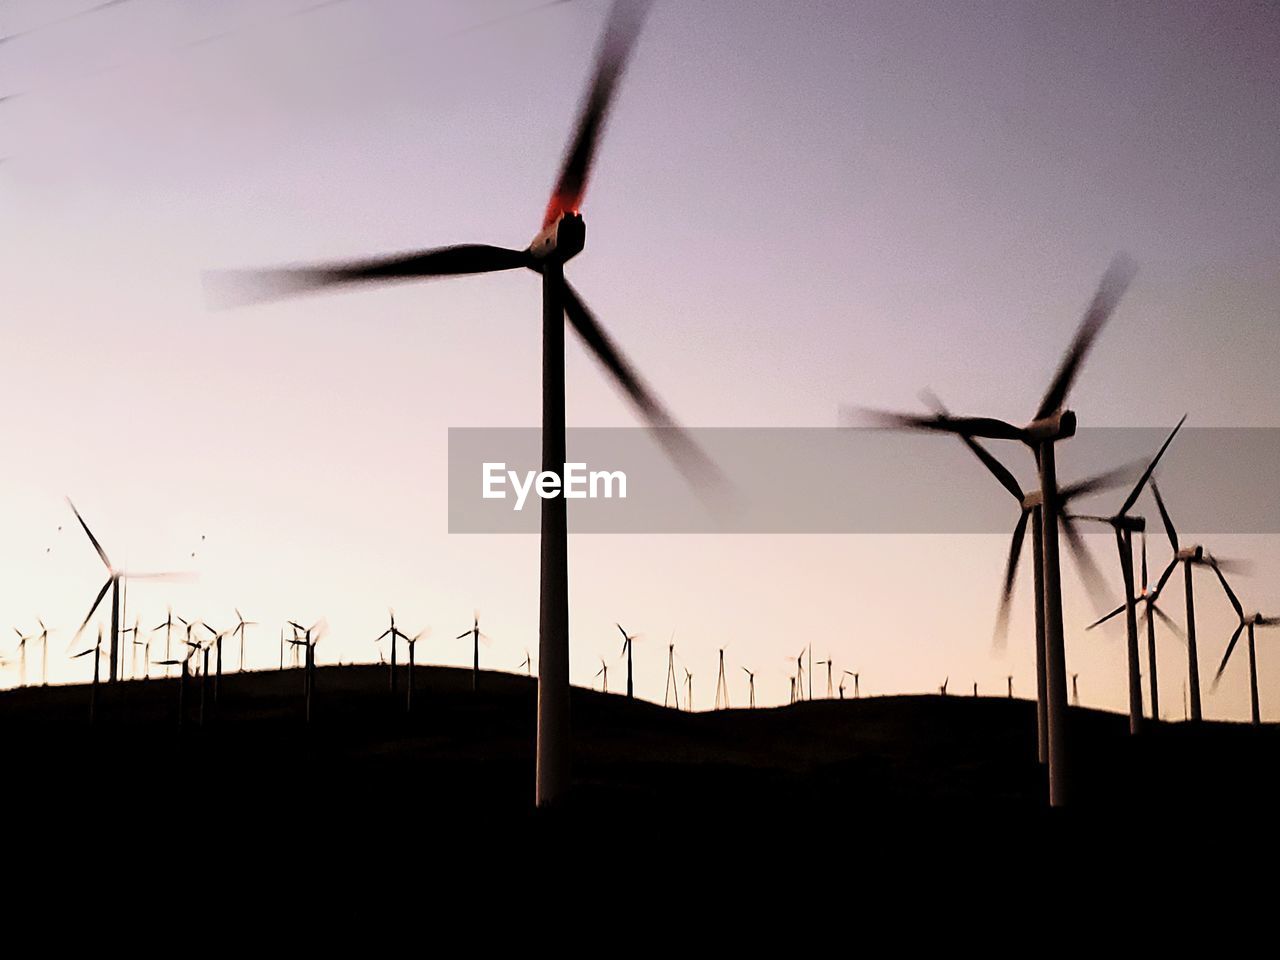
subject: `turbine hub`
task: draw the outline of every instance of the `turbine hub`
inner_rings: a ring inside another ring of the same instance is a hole
[[[529,253],[537,261],[555,259],[562,263],[567,261],[581,252],[585,244],[585,226],[582,215],[571,212],[562,214],[558,219],[546,227],[534,238],[529,247]]]

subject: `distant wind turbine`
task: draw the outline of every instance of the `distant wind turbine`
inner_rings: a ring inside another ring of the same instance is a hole
[[[749,708],[755,709],[755,692],[754,687],[755,673],[744,667],[740,668],[747,674],[749,686]]]
[[[628,634],[620,624],[615,624],[623,637],[622,654],[626,656],[627,674],[627,697],[630,699],[634,697],[632,648],[634,640],[639,636]]]
[[[1255,627],[1271,627],[1280,626],[1280,617],[1269,617],[1257,612],[1246,615],[1238,598],[1228,583],[1219,566],[1210,561],[1239,619],[1239,623],[1229,642],[1213,681],[1213,688],[1216,688],[1243,631],[1247,630],[1247,641],[1251,704],[1251,721],[1255,726],[1261,723],[1258,679],[1257,674],[1255,640]]]
[[[237,623],[232,632],[233,636],[238,635],[239,639],[239,655],[238,672],[243,672],[245,668],[245,654],[246,632],[248,627],[258,625],[255,621],[246,621],[237,607],[236,609]]]
[[[607,661],[601,657],[601,669],[596,673],[595,677],[602,679],[602,693],[608,693],[607,679]]]
[[[479,630],[478,621],[478,610],[473,613],[473,628],[458,635],[455,639],[463,639],[470,636],[473,641],[473,658],[472,689],[473,693],[478,689],[479,667],[479,649],[482,639],[487,645],[491,639]]]
[[[727,682],[725,676],[724,657],[725,647],[719,647],[719,668],[716,691],[715,702],[715,710],[730,708]]]

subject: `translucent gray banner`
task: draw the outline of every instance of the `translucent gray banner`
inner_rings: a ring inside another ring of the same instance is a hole
[[[875,533],[1008,533],[1018,518],[1018,504],[957,437],[855,428],[704,428],[688,433],[723,473],[725,486],[692,488],[648,429],[581,428],[567,431],[571,499],[567,507],[571,533]],[[1156,477],[1179,534],[1280,533],[1280,428],[1183,428],[1162,460]],[[449,430],[448,505],[450,533],[538,533],[540,508],[536,474],[540,466],[540,431],[535,428],[458,428]],[[1057,445],[1060,486],[1127,464],[1135,466],[1126,483],[1070,504],[1075,513],[1110,514],[1117,511],[1143,466],[1167,436],[1168,428],[1091,428]],[[1027,492],[1038,488],[1032,451],[1015,441],[986,441],[986,446],[1010,469]],[[1150,530],[1163,529],[1151,495],[1146,491],[1130,513],[1148,518]]]

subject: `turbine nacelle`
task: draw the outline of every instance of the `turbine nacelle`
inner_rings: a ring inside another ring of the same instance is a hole
[[[583,250],[585,243],[585,224],[581,214],[574,212],[567,212],[542,230],[530,244],[528,251],[535,261],[539,261],[555,259],[562,263],[571,259]]]
[[[1205,553],[1202,545],[1191,546],[1180,548],[1175,555],[1175,559],[1179,561],[1203,562],[1205,558]]]
[[[1075,435],[1077,427],[1077,420],[1075,412],[1070,410],[1062,410],[1048,416],[1033,421],[1023,428],[1026,442],[1033,443],[1066,439]]]

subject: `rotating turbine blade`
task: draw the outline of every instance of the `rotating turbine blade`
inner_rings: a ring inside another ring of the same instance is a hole
[[[1223,658],[1218,668],[1213,681],[1213,686],[1216,687],[1220,679],[1242,633],[1245,627],[1245,623],[1241,622],[1237,627],[1233,634],[1227,647]]]
[[[1146,468],[1119,511],[1119,515],[1125,515],[1132,507],[1140,495],[1143,488],[1151,477],[1161,458],[1187,418],[1185,413],[1173,429]]]
[[[112,579],[109,578],[104,584],[92,605],[89,612],[84,619],[74,634],[71,642],[74,643],[93,616],[112,584]]]
[[[961,433],[960,438],[987,468],[990,473],[1021,503],[1025,498],[1025,494],[1016,479],[1008,469],[984,447],[970,436]],[[949,416],[949,410],[933,390],[926,389],[921,392],[921,399],[940,416]]]
[[[1166,568],[1157,582],[1153,595],[1158,596],[1161,592],[1163,588],[1179,562],[1175,555],[1175,557]]]
[[[1100,598],[1104,597],[1106,591],[1105,580],[1092,556],[1091,552],[1070,516],[1062,515],[1061,520],[1061,528],[1076,565],[1077,569],[1094,605],[1098,608]]]
[[[566,281],[563,286],[565,311],[570,323],[586,345],[623,389],[668,455],[695,489],[727,487],[727,481],[709,457],[696,445],[642,380],[572,287]]]
[[[1147,550],[1145,534],[1145,528],[1141,534],[1141,589],[1143,594],[1146,595],[1148,584],[1148,573]]]
[[[1023,510],[1013,532],[1011,542],[997,615],[994,641],[998,648],[1003,648],[1006,640],[1009,609],[1011,603],[1017,567],[1028,521],[1031,514],[1031,510]]]
[[[1085,630],[1091,630],[1117,616],[1126,610],[1127,604],[1122,604],[1096,620],[1087,626]]]
[[[527,252],[486,245],[469,244],[443,247],[372,259],[308,266],[283,267],[274,269],[210,271],[203,276],[206,299],[214,308],[230,308],[285,299],[327,288],[360,283],[373,283],[436,278],[503,271],[529,266],[532,260]]]
[[[1176,553],[1179,548],[1178,536],[1175,528],[1172,522],[1156,483],[1152,480],[1151,487],[1164,527],[1171,543],[1173,549]]]
[[[1087,496],[1119,485],[1128,481],[1139,469],[1138,462],[1133,462],[1075,482],[1061,486],[1058,492],[1060,503],[1065,505],[1075,498]]]
[[[842,421],[851,426],[866,426],[895,429],[925,430],[957,434],[963,437],[976,437],[992,439],[1025,440],[1025,434],[1021,428],[997,419],[982,417],[955,417],[948,415],[938,415],[928,416],[897,413],[866,408],[846,408],[842,409]]]
[[[564,213],[576,213],[579,209],[586,189],[599,139],[604,128],[616,89],[637,40],[652,0],[614,0],[598,54],[594,76],[580,110],[576,130],[565,156],[560,174],[547,206],[543,223],[544,228],[551,225]]]
[[[1186,644],[1186,635],[1182,628],[1174,621],[1160,608],[1156,604],[1152,603],[1150,607],[1159,619],[1179,637]]]
[[[1238,598],[1228,583],[1220,567],[1219,563],[1210,558],[1210,565],[1213,569],[1227,596],[1238,617],[1243,619],[1243,611],[1242,606]]]
[[[72,501],[67,496],[66,500],[89,539],[106,567],[110,570],[112,566],[104,550],[80,514]]]
[[[1136,273],[1136,265],[1128,256],[1120,255],[1113,260],[1106,271],[1056,375],[1038,408],[1035,419],[1045,418],[1062,408],[1082,364],[1096,337],[1111,315]]]

